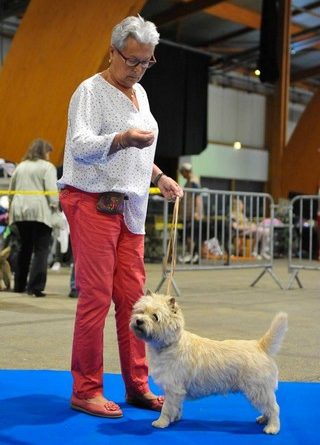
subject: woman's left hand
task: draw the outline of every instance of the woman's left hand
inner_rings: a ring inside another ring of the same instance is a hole
[[[167,199],[171,200],[175,200],[177,197],[182,198],[183,196],[183,190],[176,181],[175,181],[171,178],[165,175],[163,175],[159,180],[157,185],[160,190],[161,194]]]

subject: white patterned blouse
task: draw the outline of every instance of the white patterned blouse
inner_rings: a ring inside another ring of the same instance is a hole
[[[129,198],[125,203],[124,220],[128,228],[132,233],[145,234],[145,223],[148,201],[148,196],[159,126],[150,111],[148,99],[144,88],[139,84],[134,85],[136,97],[139,104],[139,111],[126,95],[106,81],[100,74],[96,74],[80,84],[72,96],[69,108],[67,133],[63,167],[63,176],[58,182],[59,189],[69,185],[84,191],[96,193],[114,191],[125,193]],[[155,140],[151,146],[143,149],[129,147],[123,150],[119,150],[108,156],[111,144],[116,134],[130,128],[152,131],[155,135]]]

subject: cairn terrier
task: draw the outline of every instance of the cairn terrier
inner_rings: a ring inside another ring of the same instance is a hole
[[[287,329],[287,314],[281,312],[275,316],[268,331],[258,340],[232,340],[216,341],[198,336],[184,329],[184,317],[178,305],[173,297],[148,292],[134,306],[130,323],[130,327],[136,336],[147,343],[150,371],[154,381],[164,389],[165,399],[159,419],[151,423],[154,427],[165,428],[172,422],[180,420],[182,413],[182,403],[185,398],[193,399],[216,394],[225,394],[229,392],[242,392],[262,414],[255,420],[260,424],[264,424],[264,432],[268,434],[276,434],[280,431],[279,408],[275,396],[278,380],[278,369],[272,357],[278,352]]]

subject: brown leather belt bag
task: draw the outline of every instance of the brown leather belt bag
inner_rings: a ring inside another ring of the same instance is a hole
[[[104,192],[99,196],[96,208],[100,212],[113,215],[116,214],[123,214],[124,210],[124,200],[128,200],[128,196],[124,193],[116,192]]]

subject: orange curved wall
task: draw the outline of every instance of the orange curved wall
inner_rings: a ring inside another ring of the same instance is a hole
[[[138,14],[146,1],[140,0],[119,0],[115,1],[97,0],[31,0],[20,26],[15,36],[0,74],[0,157],[16,162],[20,161],[28,146],[33,139],[40,137],[47,139],[53,144],[55,149],[52,155],[52,161],[57,165],[62,164],[66,128],[68,103],[73,92],[81,81],[107,66],[107,57],[112,27],[126,16]]]
[[[283,153],[282,166],[282,196],[287,197],[290,191],[306,194],[316,194],[320,185],[320,89],[314,96],[306,108],[297,125]]]

